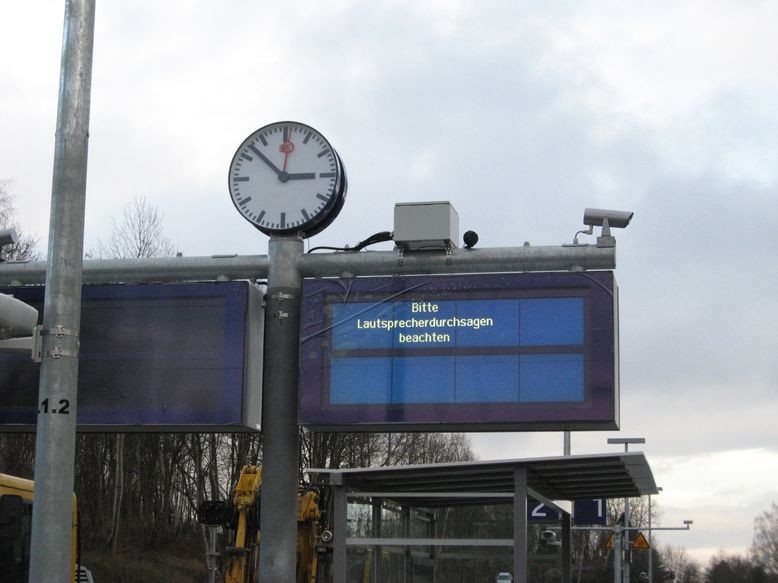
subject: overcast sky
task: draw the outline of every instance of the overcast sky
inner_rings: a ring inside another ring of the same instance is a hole
[[[450,200],[459,212],[461,233],[471,228],[480,234],[480,247],[571,243],[586,206],[630,210],[636,214],[628,230],[617,232],[621,311],[622,431],[573,434],[573,453],[612,451],[608,436],[646,437],[645,451],[663,493],[656,499],[668,527],[693,518],[693,530],[658,538],[684,547],[703,562],[719,548],[739,553],[750,545],[754,517],[778,499],[778,112],[778,3],[755,0],[554,1],[378,0],[371,1],[207,2],[138,0],[100,3],[97,8],[85,238],[87,250],[108,234],[111,221],[133,197],[144,196],[164,214],[165,231],[184,255],[265,254],[268,240],[236,213],[227,192],[227,169],[235,149],[254,129],[275,121],[296,119],[325,134],[344,160],[350,181],[347,201],[338,219],[311,244],[352,245],[374,232],[392,229],[394,202]],[[6,2],[0,10],[0,179],[10,179],[22,224],[46,248],[64,1]],[[562,434],[509,434],[473,435],[481,459],[561,454]]]

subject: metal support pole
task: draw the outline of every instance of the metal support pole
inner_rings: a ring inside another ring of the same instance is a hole
[[[525,468],[516,468],[514,475],[514,530],[513,534],[514,544],[514,583],[528,583],[528,559],[527,536],[527,472]]]
[[[296,573],[298,451],[297,403],[298,389],[298,368],[301,277],[297,267],[297,258],[303,251],[303,240],[297,236],[270,238],[269,245],[270,266],[268,280],[265,336],[273,341],[266,343],[264,363],[263,440],[263,511],[261,515],[262,544],[260,550],[259,572],[261,581],[295,581]]]
[[[624,583],[629,583],[630,573],[630,567],[628,554],[630,550],[629,525],[629,499],[625,497],[624,525],[615,525],[613,530],[614,534],[614,583],[619,583],[623,579]],[[629,453],[629,444],[645,444],[645,438],[607,438],[608,444],[623,444],[625,453]]]
[[[571,545],[571,515],[567,511],[562,513],[561,538],[561,563],[562,581],[566,583],[570,582],[572,578],[572,558]]]
[[[432,546],[429,553],[429,557],[432,561],[432,580],[436,582],[438,569],[438,552],[436,547]],[[436,514],[432,512],[428,526],[427,535],[434,538],[437,530]]]
[[[629,583],[629,565],[631,557],[630,556],[629,535],[630,531],[629,526],[629,498],[624,498],[624,541],[623,545],[624,553],[624,583]]]
[[[345,582],[347,574],[347,548],[346,544],[347,534],[347,499],[345,487],[342,482],[342,475],[333,475],[330,483],[333,489],[333,510],[334,514],[333,521],[333,582]],[[290,582],[295,579],[289,579]]]
[[[412,583],[413,576],[412,565],[412,552],[410,547],[406,546],[403,555],[403,583]],[[401,511],[402,529],[402,533],[405,538],[410,538],[412,534],[412,520],[411,507],[403,505]],[[428,536],[434,536],[434,533],[427,533]]]
[[[621,525],[616,525],[613,529],[613,583],[622,583],[622,529]]]
[[[648,538],[649,542],[648,557],[648,577],[649,583],[653,583],[653,555],[652,526],[652,499],[651,495],[648,495],[648,525],[649,529]]]
[[[383,499],[378,497],[372,498],[372,523],[371,527],[372,536],[376,538],[381,538],[382,534],[382,513]],[[381,555],[381,545],[375,545],[372,550],[371,583],[378,583],[379,579]]]
[[[208,534],[208,549],[206,558],[206,562],[208,571],[208,583],[216,583],[216,578],[218,570],[217,560],[221,554],[217,551],[217,536],[219,527],[214,525],[208,525],[206,527]]]
[[[572,565],[571,516],[566,513],[562,513],[562,541],[561,549],[562,563],[561,567],[562,575],[562,581],[566,583],[572,580]],[[571,456],[571,432],[565,430],[563,440],[563,456]]]
[[[74,470],[79,341],[84,221],[95,4],[93,0],[66,0],[65,9],[51,201],[46,286],[44,305],[42,359],[39,388],[35,467],[35,511],[32,518],[30,581],[37,583],[62,583],[71,581],[71,535]]]

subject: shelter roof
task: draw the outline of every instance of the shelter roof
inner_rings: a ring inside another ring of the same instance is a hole
[[[363,492],[390,498],[395,494],[409,504],[430,506],[461,503],[486,502],[489,495],[480,500],[472,497],[472,493],[495,494],[512,494],[514,490],[514,477],[517,469],[525,469],[527,473],[527,486],[529,490],[549,500],[570,500],[634,497],[659,493],[649,465],[642,451],[615,453],[501,460],[345,469],[307,469],[315,481],[344,484],[349,492]],[[450,493],[450,498],[439,498],[440,493]]]

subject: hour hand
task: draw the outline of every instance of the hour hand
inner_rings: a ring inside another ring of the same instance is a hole
[[[311,172],[309,173],[290,173],[286,176],[289,180],[300,179],[316,179],[316,172]]]
[[[279,176],[284,172],[280,169],[268,158],[259,150],[254,146],[250,144],[249,148]]]

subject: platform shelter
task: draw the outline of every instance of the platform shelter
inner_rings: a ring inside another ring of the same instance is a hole
[[[554,529],[559,533],[557,566],[547,571],[560,581],[571,581],[571,510],[573,501],[590,499],[637,497],[659,493],[650,467],[642,451],[601,454],[350,469],[307,469],[315,482],[329,485],[334,498],[332,508],[333,581],[345,582],[350,580],[347,555],[353,556],[359,548],[363,554],[373,553],[371,583],[379,583],[378,558],[392,548],[403,565],[400,569],[403,583],[437,582],[434,566],[414,570],[414,563],[435,565],[431,558],[436,555],[456,556],[456,549],[469,549],[463,556],[474,550],[503,558],[499,568],[513,573],[515,583],[528,583],[530,563],[528,500],[533,500],[557,511],[560,518]],[[436,537],[433,523],[438,510],[472,505],[511,505],[512,531],[507,537]],[[368,533],[355,533],[349,518],[355,500],[372,505],[372,522]],[[388,503],[401,518],[400,526],[387,535],[382,528],[382,511]],[[430,526],[426,528],[417,523],[425,517]],[[485,580],[494,575],[483,574]]]

